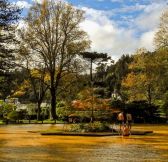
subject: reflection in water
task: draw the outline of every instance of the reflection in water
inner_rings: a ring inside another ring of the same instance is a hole
[[[59,161],[66,162],[113,162],[111,161],[120,162],[143,162],[147,161],[156,162],[166,162],[168,157],[167,153],[168,151],[168,141],[167,137],[168,133],[168,129],[167,126],[158,126],[154,125],[152,128],[156,133],[151,135],[143,136],[132,136],[124,138],[122,137],[84,137],[62,136],[42,136],[38,133],[31,133],[27,131],[36,131],[59,128],[63,125],[56,125],[58,126],[50,125],[10,125],[8,126],[0,126],[0,162],[40,162],[61,162]],[[151,124],[148,126],[138,126],[133,128],[140,130],[151,130]]]

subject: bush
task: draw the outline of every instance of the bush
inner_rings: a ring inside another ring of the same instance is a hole
[[[105,132],[110,131],[110,128],[108,124],[106,123],[102,123],[98,121],[94,121],[96,122],[85,124],[81,123],[81,124],[72,125],[70,131],[77,132]]]
[[[84,128],[83,124],[73,124],[72,126],[71,124],[70,131],[75,132],[85,132],[84,129]]]
[[[122,108],[120,109],[124,108],[124,102],[120,100],[112,100],[111,103],[111,107],[113,107]]]
[[[133,118],[135,123],[140,123],[144,122],[148,123],[152,123],[154,122],[157,117],[158,119],[158,107],[152,104],[146,103],[148,102],[141,100],[143,101],[134,101],[130,103],[126,104],[125,111],[132,114]]]
[[[0,116],[4,118],[8,117],[7,116],[7,114],[8,114],[14,110],[16,109],[16,105],[4,102],[5,101],[0,101]]]
[[[58,115],[58,119],[60,120],[67,121],[68,116],[70,113],[70,108],[65,102],[61,101],[60,100],[57,104],[56,113]]]
[[[14,121],[18,120],[19,116],[19,113],[15,111],[11,111],[13,112],[8,113],[7,118],[8,119],[12,121]]]
[[[98,132],[109,131],[109,127],[108,124],[99,122],[100,121],[95,121],[97,122],[90,123],[86,125],[85,130],[88,132]]]

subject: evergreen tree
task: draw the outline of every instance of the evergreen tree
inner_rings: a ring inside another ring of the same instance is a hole
[[[90,52],[84,52],[80,54],[84,57],[83,58],[90,62],[90,79],[91,83],[93,80],[93,76],[92,72],[93,68],[92,65],[93,67],[93,63],[99,63],[99,64],[104,61],[109,61],[107,60],[111,59],[111,57],[107,57],[109,56],[105,53]]]
[[[114,91],[115,89],[119,94],[120,92],[121,86],[121,82],[124,77],[126,76],[129,71],[128,66],[132,61],[132,56],[126,55],[122,55],[122,56],[116,63],[111,65],[112,66],[109,66],[107,70],[106,83],[108,86],[110,91]]]
[[[17,7],[18,6],[12,4],[6,0],[0,0],[0,76],[8,75],[6,73],[9,69],[13,68],[14,62],[14,53],[16,46],[17,42],[15,34],[16,24],[20,16],[21,10],[21,9]]]

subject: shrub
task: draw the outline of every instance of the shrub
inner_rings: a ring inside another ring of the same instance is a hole
[[[153,123],[158,116],[158,107],[152,104],[146,103],[148,102],[141,100],[143,101],[134,101],[130,103],[126,104],[125,111],[132,114],[133,118],[135,123],[147,122],[148,123]]]
[[[84,124],[73,124],[72,126],[71,124],[70,131],[75,132],[82,132],[83,125],[82,127],[82,125]]]
[[[106,123],[102,123],[98,121],[94,121],[96,122],[90,123],[85,124],[83,123],[72,125],[70,131],[77,132],[105,132],[110,131],[110,128],[108,124]]]
[[[3,118],[6,118],[7,114],[11,112],[16,109],[16,106],[13,104],[7,103],[3,101],[0,101],[0,116],[3,116]]]
[[[107,123],[102,123],[98,121],[95,121],[95,122],[87,124],[86,125],[85,130],[88,132],[97,132],[108,131],[109,129],[109,127]]]
[[[19,113],[15,111],[11,111],[13,112],[8,113],[7,117],[9,120],[14,121],[18,120],[19,116]]]

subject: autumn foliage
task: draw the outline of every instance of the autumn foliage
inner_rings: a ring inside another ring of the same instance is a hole
[[[93,90],[90,88],[86,88],[88,89],[85,89],[78,94],[79,98],[80,99],[72,101],[72,105],[74,109],[79,110],[91,110],[93,106],[94,111],[95,110],[109,110],[111,108],[110,103],[111,99],[107,99],[99,98],[95,96],[94,97]]]

